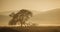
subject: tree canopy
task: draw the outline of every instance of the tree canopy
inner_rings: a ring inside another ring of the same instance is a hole
[[[22,25],[20,26],[24,25],[27,20],[31,17],[32,17],[32,12],[28,10],[24,9],[21,9],[19,12],[15,13],[11,13],[9,16],[13,17],[12,18],[9,23],[9,25],[16,25],[18,22]]]

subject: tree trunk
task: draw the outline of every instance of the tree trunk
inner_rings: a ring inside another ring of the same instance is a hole
[[[21,21],[21,29],[23,25]]]

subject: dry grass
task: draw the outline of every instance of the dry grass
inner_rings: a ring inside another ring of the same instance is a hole
[[[0,32],[60,32],[60,26],[41,26],[39,27],[35,26],[23,27],[21,28],[20,26],[14,27],[10,27],[4,26],[6,27],[0,27]]]

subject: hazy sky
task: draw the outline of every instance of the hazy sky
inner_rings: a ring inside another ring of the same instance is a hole
[[[42,11],[42,12],[45,12],[56,8],[60,8],[60,0],[0,0],[0,15],[2,15],[2,14],[5,15],[11,12],[10,11],[14,11],[14,10],[16,11],[16,10],[20,10],[20,9],[28,9],[28,10],[32,10],[33,12],[35,11],[35,14]],[[0,21],[3,21],[0,19]],[[3,22],[0,22],[0,23],[3,23]],[[4,19],[5,20],[6,17]],[[2,24],[0,24],[1,26]],[[5,22],[4,23],[6,24]],[[35,10],[33,11],[33,10]],[[8,11],[8,12],[7,11]],[[6,12],[7,12],[7,13]],[[1,16],[0,17],[1,17]],[[50,16],[49,17],[50,17]],[[3,19],[3,18],[2,18]],[[7,19],[8,19],[8,18]],[[40,19],[40,18],[39,18]],[[7,20],[6,20],[7,21]],[[56,22],[55,23],[56,23]]]
[[[0,9],[1,7],[0,12],[12,10],[16,10],[25,9],[33,10],[40,11],[44,10],[42,11],[47,11],[49,9],[60,8],[60,0],[0,0],[0,5],[1,5]]]

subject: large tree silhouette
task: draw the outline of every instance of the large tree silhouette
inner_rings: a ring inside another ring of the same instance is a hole
[[[21,10],[17,13],[11,13],[9,16],[13,17],[12,18],[10,22],[9,21],[9,25],[16,25],[18,21],[21,25],[21,26],[24,25],[29,18],[32,17],[32,12],[28,10],[24,9],[23,9]]]

